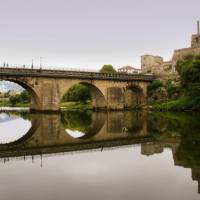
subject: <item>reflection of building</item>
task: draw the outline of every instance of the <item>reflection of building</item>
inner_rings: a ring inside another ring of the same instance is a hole
[[[154,73],[154,74],[159,76],[164,79],[176,79],[178,78],[177,74],[178,75],[175,69],[175,66],[178,60],[189,54],[200,54],[200,32],[199,23],[198,21],[197,30],[197,34],[192,35],[191,42],[191,46],[192,47],[175,50],[171,60],[169,61],[164,61],[162,57],[158,56],[148,55],[141,56],[141,68],[142,72],[147,73]]]
[[[141,149],[141,153],[142,155],[146,155],[149,156],[155,154],[164,152],[163,151],[163,146],[161,144],[147,143],[146,144],[142,144]]]
[[[118,69],[118,72],[123,73],[141,73],[141,70],[137,68],[133,67],[129,65],[125,65],[127,66],[124,66]]]
[[[143,155],[150,156],[156,154],[162,153],[164,150],[164,148],[170,148],[172,152],[174,163],[175,166],[180,166],[186,168],[190,168],[192,175],[191,173],[192,180],[197,181],[198,183],[198,193],[200,193],[200,166],[195,164],[189,161],[193,160],[194,159],[190,158],[192,160],[187,160],[187,156],[185,160],[184,156],[186,155],[182,154],[182,156],[178,155],[178,153],[177,151],[180,146],[179,146],[180,141],[177,140],[177,142],[171,141],[167,141],[153,142],[145,143],[141,145],[141,154]]]

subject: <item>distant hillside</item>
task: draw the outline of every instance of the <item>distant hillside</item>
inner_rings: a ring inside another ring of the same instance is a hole
[[[19,91],[25,90],[22,88],[22,87],[17,84],[13,83],[14,82],[4,81],[0,81],[0,92],[6,92],[10,90]]]

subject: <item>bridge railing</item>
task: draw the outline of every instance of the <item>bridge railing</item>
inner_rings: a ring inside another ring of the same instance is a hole
[[[140,79],[144,78],[146,80],[150,80],[154,78],[152,74],[134,73],[135,74],[123,73],[101,73],[96,70],[84,69],[85,70],[79,69],[69,68],[41,67],[35,67],[33,68],[30,66],[10,65],[8,67],[6,66],[0,67],[0,72],[5,73],[3,72],[16,73],[21,73],[29,75],[32,74],[38,74],[38,73],[42,75],[56,75],[60,76],[63,75],[70,76],[74,76],[79,77],[84,76],[92,78],[92,77],[105,78],[117,78],[115,79],[121,78],[126,79],[124,78],[130,79],[134,77],[136,79]]]
[[[41,66],[43,67],[39,66],[26,65],[16,64],[10,64],[7,66],[8,65],[3,66],[5,65],[0,65],[0,69],[8,69],[12,68],[12,69],[16,68],[17,69],[25,69],[46,70],[63,71],[69,71],[86,72],[98,72],[98,70],[86,68],[79,68],[65,67],[61,67],[45,66]]]

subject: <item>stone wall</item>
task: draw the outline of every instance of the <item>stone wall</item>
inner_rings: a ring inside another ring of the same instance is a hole
[[[169,61],[164,61],[162,57],[158,56],[148,55],[141,56],[141,69],[143,73],[152,73],[158,77],[159,78],[165,80],[175,80],[175,81],[179,80],[179,77],[177,72],[175,68],[176,64],[178,60],[183,59],[183,57],[190,54],[194,55],[195,54],[200,54],[200,34],[193,34],[191,40],[191,47],[187,48],[180,49],[174,50],[174,52],[171,60]]]
[[[200,48],[200,35],[198,34],[194,34],[196,35],[192,35],[191,42],[191,47],[194,48]]]
[[[163,62],[163,58],[159,56],[145,55],[143,56],[141,56],[141,66],[142,72],[147,73],[159,73],[160,69],[161,71],[161,66]]]

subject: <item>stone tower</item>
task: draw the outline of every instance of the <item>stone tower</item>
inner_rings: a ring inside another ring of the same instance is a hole
[[[197,23],[197,34],[192,35],[191,46],[193,48],[200,48],[200,29],[199,20]]]
[[[153,73],[158,74],[160,72],[162,64],[163,64],[163,58],[159,56],[148,55],[144,55],[142,56],[141,57],[141,68],[142,72],[147,73]]]

